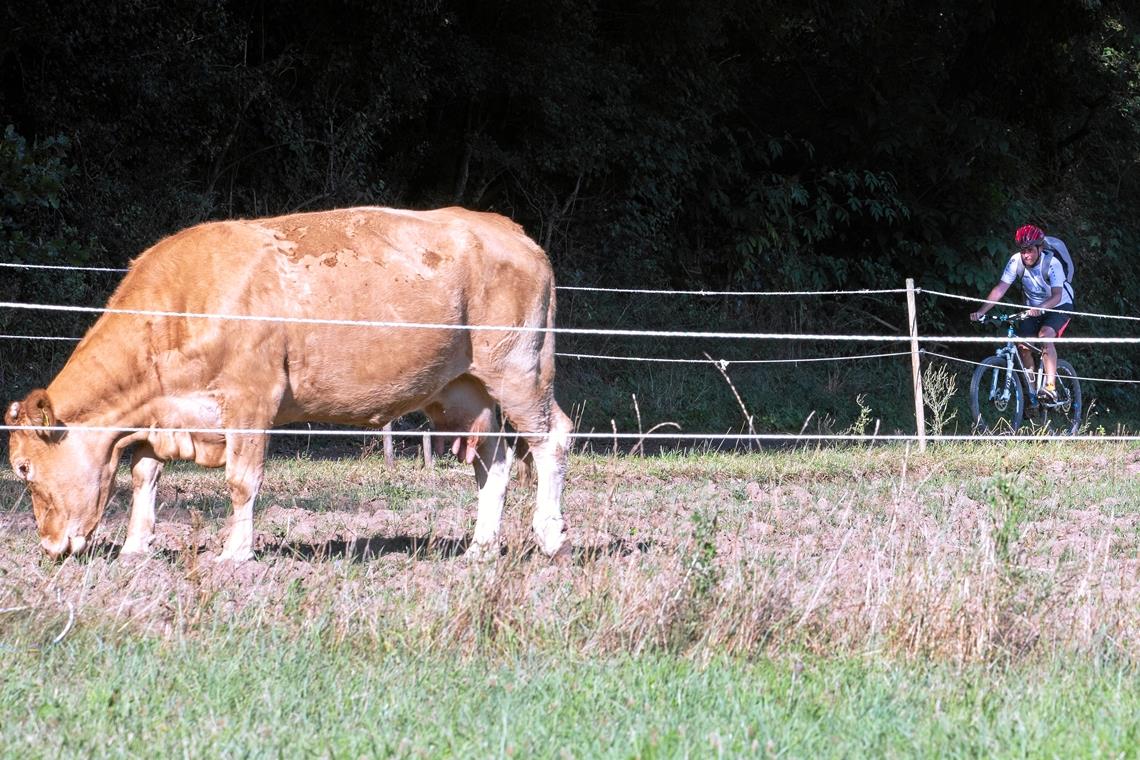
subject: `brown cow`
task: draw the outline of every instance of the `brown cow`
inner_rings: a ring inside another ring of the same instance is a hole
[[[182,316],[104,312],[90,329],[53,383],[8,406],[4,420],[12,430],[9,455],[16,474],[28,484],[43,549],[52,557],[84,551],[105,510],[121,450],[134,443],[132,508],[123,553],[145,552],[153,536],[156,485],[164,460],[187,459],[209,467],[225,466],[233,504],[229,533],[219,559],[241,561],[253,557],[253,504],[262,479],[267,436],[259,430],[300,420],[375,426],[421,408],[440,430],[468,432],[456,444],[457,453],[473,464],[479,489],[477,518],[469,554],[479,556],[496,549],[512,454],[502,437],[480,435],[497,428],[496,404],[529,445],[538,480],[533,526],[541,549],[551,557],[566,550],[560,503],[571,423],[553,398],[555,286],[546,254],[514,223],[498,215],[453,208],[419,212],[377,208],[358,208],[261,219],[200,224],[163,240],[137,258],[108,304],[108,310],[178,313]],[[435,327],[332,325],[311,321],[328,319],[430,325]],[[194,314],[285,318],[276,320],[201,318]]]

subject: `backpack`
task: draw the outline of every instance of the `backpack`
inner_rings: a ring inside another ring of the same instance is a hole
[[[1072,257],[1063,241],[1054,237],[1046,236],[1044,248],[1042,252],[1042,271],[1047,274],[1051,265],[1053,258],[1057,258],[1061,263],[1065,279],[1064,288],[1070,299],[1076,301],[1072,285],[1075,269]],[[1018,262],[1017,279],[1020,280],[1024,273],[1024,264],[1019,258]]]

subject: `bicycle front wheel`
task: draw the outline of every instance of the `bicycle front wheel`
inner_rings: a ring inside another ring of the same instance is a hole
[[[1076,435],[1080,427],[1083,412],[1081,388],[1074,369],[1070,363],[1064,360],[1058,360],[1055,389],[1057,399],[1055,403],[1048,403],[1043,406],[1046,428],[1051,432],[1063,435]]]
[[[1015,432],[1021,424],[1024,411],[1024,397],[1022,385],[1015,372],[1008,372],[1005,358],[992,356],[984,360],[976,369],[971,380],[969,397],[970,409],[975,431],[984,434],[1009,434]]]

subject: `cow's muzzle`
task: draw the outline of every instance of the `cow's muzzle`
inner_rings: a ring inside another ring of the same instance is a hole
[[[43,550],[51,559],[56,560],[67,555],[79,555],[83,553],[87,547],[88,543],[88,539],[83,536],[73,536],[62,538],[58,540],[53,540],[46,538],[41,538],[41,545]]]

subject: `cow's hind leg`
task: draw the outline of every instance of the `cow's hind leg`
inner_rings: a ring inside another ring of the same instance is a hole
[[[568,550],[565,540],[565,529],[561,506],[567,459],[573,425],[568,416],[563,413],[550,392],[529,398],[516,396],[507,391],[499,401],[506,416],[525,439],[528,447],[537,479],[536,507],[532,523],[537,541],[543,552],[552,557]]]
[[[157,492],[157,483],[164,464],[157,458],[153,449],[148,443],[139,443],[134,449],[131,466],[133,490],[131,511],[125,540],[121,550],[122,555],[140,554],[147,551],[154,537],[155,507]]]
[[[242,562],[253,558],[253,506],[262,481],[267,440],[266,434],[227,434],[226,477],[231,493],[233,512],[229,522],[229,533],[218,561]]]
[[[457,457],[472,464],[478,486],[478,510],[472,541],[466,553],[466,557],[474,559],[491,558],[498,555],[501,521],[514,453],[502,435],[485,435],[489,432],[498,433],[494,401],[480,381],[467,375],[452,382],[439,393],[425,409],[437,430],[458,432],[453,449]]]
[[[540,545],[545,553],[552,557],[568,550],[569,545],[565,543],[565,529],[561,503],[573,426],[571,419],[552,401],[546,438],[540,440],[530,439],[529,443],[537,479],[537,500],[533,523],[533,528]]]
[[[467,557],[473,559],[493,558],[499,554],[499,536],[506,491],[509,483],[513,456],[512,450],[501,437],[483,437],[479,443],[473,464],[478,485],[478,512],[471,544],[466,553]]]

